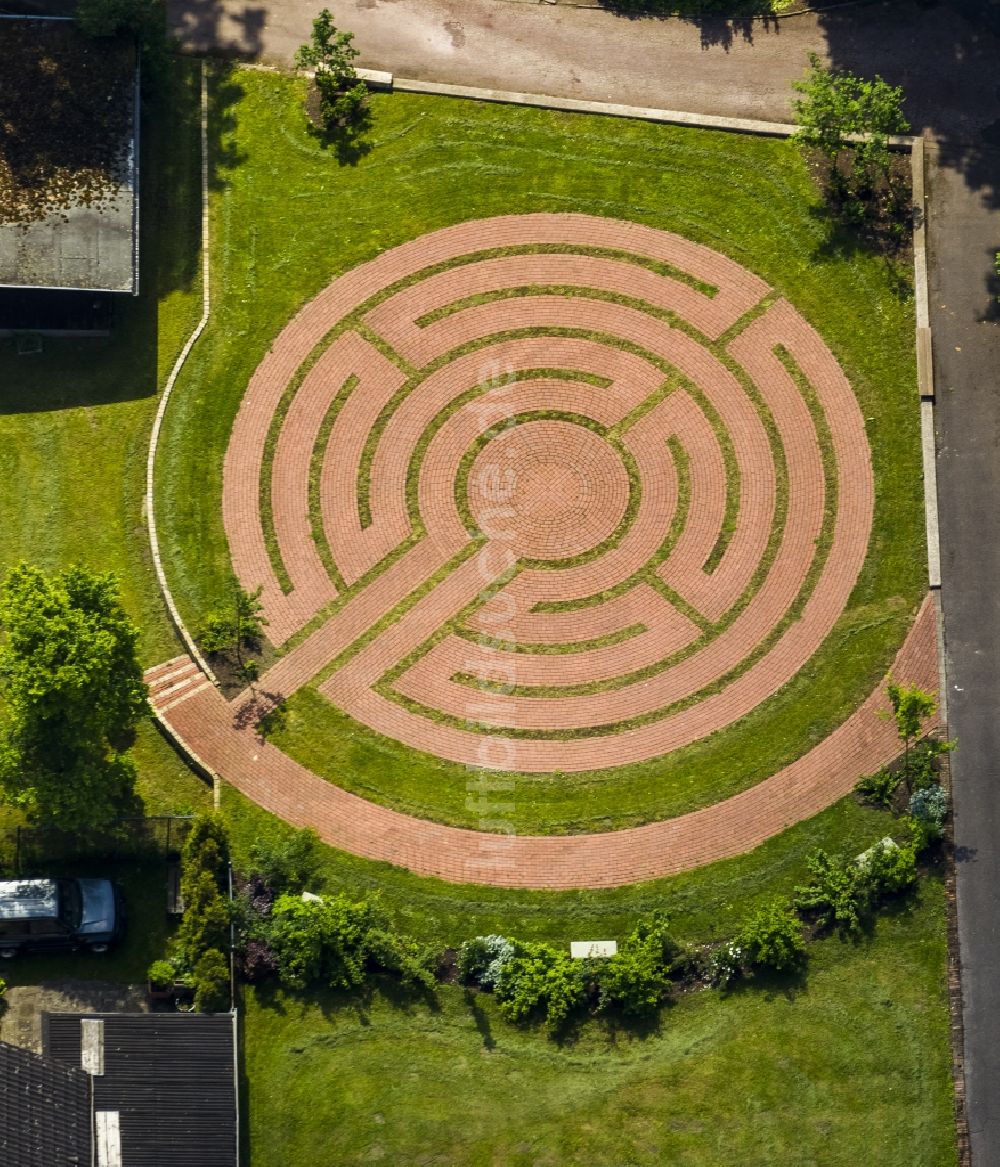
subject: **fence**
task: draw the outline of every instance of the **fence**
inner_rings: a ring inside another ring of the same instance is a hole
[[[16,827],[0,830],[0,870],[20,875],[49,862],[78,859],[168,858],[177,856],[190,830],[194,816],[157,816],[120,819],[103,831],[66,831],[48,827]]]

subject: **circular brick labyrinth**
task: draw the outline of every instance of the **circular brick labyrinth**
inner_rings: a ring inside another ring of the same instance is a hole
[[[841,369],[812,327],[760,279],[713,250],[649,227],[580,215],[527,215],[467,223],[420,237],[337,279],[286,327],[250,381],[224,461],[224,517],[235,569],[247,590],[260,587],[271,638],[287,651],[261,682],[264,690],[286,696],[311,680],[332,703],[381,734],[454,761],[526,772],[579,771],[642,761],[689,744],[739,719],[787,683],[817,650],[845,607],[867,552],[874,488],[863,418]]]

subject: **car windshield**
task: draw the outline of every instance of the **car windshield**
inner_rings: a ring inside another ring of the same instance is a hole
[[[82,899],[79,886],[75,880],[59,880],[60,903],[59,912],[61,924],[73,931],[79,927],[82,916]]]

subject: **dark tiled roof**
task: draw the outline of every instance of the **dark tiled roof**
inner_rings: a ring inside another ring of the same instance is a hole
[[[125,1167],[236,1167],[236,1101],[235,1097],[233,1019],[228,1015],[211,1016],[178,1014],[98,1015],[104,1023],[104,1074],[94,1078],[94,1109],[120,1112],[122,1161]],[[52,1014],[45,1018],[45,1051],[48,1058],[67,1066],[80,1066],[81,1015]]]
[[[90,1115],[90,1079],[79,1070],[55,1065],[23,1049],[0,1041],[0,1164],[20,1167],[91,1167]]]

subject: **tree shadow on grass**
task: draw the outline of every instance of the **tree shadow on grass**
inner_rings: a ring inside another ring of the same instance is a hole
[[[360,109],[348,125],[321,126],[310,120],[308,132],[320,147],[333,155],[340,166],[355,166],[372,151],[374,143],[366,135],[370,133],[372,126],[372,114],[366,105]]]
[[[488,1051],[495,1049],[497,1044],[492,1032],[490,1020],[480,1001],[481,994],[467,988],[464,992],[464,1000],[470,1012],[477,1030],[482,1040],[483,1048]]]
[[[719,991],[723,998],[737,998],[750,994],[761,994],[767,1002],[780,998],[792,1002],[808,991],[808,966],[804,963],[801,967],[790,970],[780,971],[769,969],[760,969],[745,977],[738,978]]]
[[[327,1020],[346,1012],[352,1013],[359,1025],[367,1027],[371,1022],[371,1011],[376,1000],[388,1004],[395,1010],[411,1017],[420,1008],[439,1014],[442,1005],[434,992],[418,985],[406,985],[390,974],[370,974],[362,985],[349,990],[331,988],[320,985],[311,985],[301,990],[284,987],[275,976],[253,983],[258,1004],[283,1016],[289,1012],[288,1006],[291,1002],[316,1006]]]

